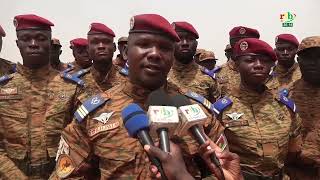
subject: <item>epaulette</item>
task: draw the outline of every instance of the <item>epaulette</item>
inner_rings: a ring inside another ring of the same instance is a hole
[[[216,73],[221,70],[221,67],[219,66],[215,67],[214,69],[210,70],[204,67],[201,67],[200,70],[204,73],[210,76],[211,78],[216,79]]]
[[[79,78],[80,77],[89,72],[90,72],[90,68],[86,68],[88,69],[82,69],[72,74],[72,76]]]
[[[14,75],[12,74],[8,74],[10,75],[4,75],[0,77],[0,83],[3,83],[8,81],[12,79]]]
[[[225,97],[222,98],[217,100],[213,105],[213,109],[214,111],[217,115],[221,113],[222,112],[233,103],[231,99],[225,96]]]
[[[288,97],[289,95],[289,90],[285,88],[284,88],[279,91],[279,95],[284,95],[282,96]]]
[[[92,112],[96,109],[102,105],[111,98],[106,98],[101,95],[102,94],[97,94],[99,95],[93,96],[85,100],[82,104],[76,111],[74,114],[74,116],[77,120],[80,124],[84,118],[91,112]]]
[[[77,77],[70,75],[72,74],[66,73],[61,73],[60,76],[64,79],[68,81],[70,81],[83,87],[84,85],[84,81]]]
[[[69,63],[68,65],[67,63],[67,69],[64,70],[60,73],[67,73],[74,69],[74,65],[73,65]]]
[[[295,113],[296,111],[296,106],[293,100],[289,98],[282,94],[279,94],[279,99],[277,99],[278,101],[285,105],[291,110]]]
[[[188,97],[200,103],[210,111],[213,113],[218,114],[224,110],[227,107],[232,104],[232,102],[229,98],[225,97],[219,100],[213,104],[208,100],[202,96],[198,94],[191,91],[188,91],[184,94]]]
[[[119,73],[125,76],[128,76],[129,72],[127,68],[120,68],[119,71]]]

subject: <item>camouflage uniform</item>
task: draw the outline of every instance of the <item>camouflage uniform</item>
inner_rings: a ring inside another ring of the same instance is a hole
[[[280,173],[289,152],[299,152],[301,141],[300,132],[301,120],[298,115],[288,108],[280,101],[279,97],[274,97],[270,90],[266,90],[262,95],[242,88],[233,88],[229,97],[233,104],[225,107],[218,117],[226,128],[225,133],[229,143],[230,151],[236,153],[240,156],[242,171],[271,177],[278,173]]]
[[[222,65],[220,70],[215,74],[217,74],[216,78],[219,85],[221,89],[222,96],[228,95],[233,87],[238,87],[240,83],[240,75],[235,68],[235,63],[233,60],[229,60],[228,62]]]
[[[220,89],[219,89],[216,81],[209,76],[205,74],[200,70],[200,66],[194,62],[188,64],[184,64],[180,63],[177,61],[175,61],[168,75],[168,81],[174,84],[183,89],[187,89],[197,93],[203,96],[212,102],[214,102],[220,95]]]
[[[127,81],[128,82],[110,89],[100,95],[109,100],[99,107],[82,120],[80,123],[76,120],[69,124],[62,135],[64,143],[66,148],[62,148],[63,152],[68,152],[69,162],[73,162],[68,164],[70,168],[64,168],[63,160],[66,156],[58,154],[59,159],[57,165],[62,171],[56,170],[56,174],[61,174],[66,175],[72,171],[74,175],[86,175],[81,173],[82,165],[86,163],[87,159],[95,155],[99,157],[99,164],[101,172],[101,179],[151,179],[149,169],[149,163],[145,162],[146,154],[137,139],[129,137],[125,128],[121,116],[122,109],[131,103],[137,103],[145,110],[147,109],[146,100],[150,91],[146,90]],[[197,174],[197,170],[192,168],[193,162],[190,158],[190,154],[194,154],[198,150],[198,146],[190,136],[184,136],[183,138],[179,138],[179,142],[183,149],[186,156],[186,161],[189,165],[189,170],[193,175]],[[213,121],[212,118],[206,123],[211,125],[211,130],[208,134],[213,139],[223,131],[223,128],[218,121]],[[174,85],[170,84],[164,88],[170,94],[177,93],[178,88]],[[102,113],[110,113],[105,121],[101,120]],[[89,97],[82,96],[77,99],[82,103]],[[211,117],[208,113],[208,117]],[[54,180],[56,177],[52,177]]]
[[[120,54],[118,54],[116,58],[116,59],[113,60],[113,64],[119,67],[124,68],[125,68],[126,61],[121,57],[120,58]]]
[[[51,67],[56,70],[60,72],[68,68],[67,65],[67,63],[59,62],[60,63],[56,65],[52,65],[51,63]]]
[[[85,89],[84,93],[87,93],[88,97],[92,96],[95,94],[103,92],[119,84],[120,84],[126,80],[126,77],[120,74],[117,67],[114,65],[112,65],[111,69],[105,77],[101,77],[101,76],[97,70],[96,71],[93,65],[90,69],[90,73],[89,73],[85,75],[81,78],[84,81],[85,85]]]
[[[51,69],[49,65],[36,70],[29,69],[20,64],[17,64],[17,73],[12,74],[12,78],[0,84],[0,135],[1,139],[0,150],[0,175],[1,179],[15,179],[19,178],[23,179],[27,176],[32,179],[47,179],[54,168],[55,164],[54,158],[57,150],[61,131],[68,124],[72,114],[72,105],[75,98],[77,87],[73,84],[64,82],[57,71]]]
[[[268,88],[273,90],[276,92],[284,88],[287,88],[291,86],[292,84],[292,83],[301,78],[301,74],[300,69],[298,63],[296,63],[288,70],[278,65],[274,68],[271,79],[266,84]]]
[[[0,58],[0,77],[6,74],[10,74],[14,72],[14,68],[15,64],[7,60]]]

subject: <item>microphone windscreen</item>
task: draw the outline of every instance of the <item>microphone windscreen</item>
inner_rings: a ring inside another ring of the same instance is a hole
[[[173,106],[173,103],[169,95],[162,89],[157,89],[159,90],[156,90],[150,93],[148,97],[146,105],[147,104],[149,106]]]
[[[131,137],[136,137],[137,133],[141,130],[143,129],[147,129],[149,126],[149,120],[146,114],[140,106],[136,104],[132,103],[123,109],[121,113],[124,125],[128,132]]]

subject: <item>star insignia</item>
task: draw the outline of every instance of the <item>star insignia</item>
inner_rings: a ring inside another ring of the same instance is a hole
[[[113,115],[114,111],[113,111],[109,113],[104,113],[100,114],[98,117],[92,118],[104,124],[106,124],[111,116]]]

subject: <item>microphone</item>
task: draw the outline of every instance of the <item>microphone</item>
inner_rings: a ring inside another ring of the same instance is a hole
[[[170,146],[169,137],[173,135],[176,128],[179,123],[179,118],[177,108],[174,106],[172,101],[168,94],[161,89],[154,91],[148,96],[147,103],[149,106],[147,114],[148,114],[149,119],[149,123],[151,135],[153,135],[158,134],[158,135],[160,139],[160,148],[165,152],[170,152]]]
[[[199,144],[201,145],[205,143],[207,139],[203,132],[201,130],[199,126],[200,123],[200,125],[204,124],[206,119],[207,119],[207,116],[202,109],[199,104],[191,104],[190,100],[186,97],[180,94],[173,97],[172,96],[172,100],[175,105],[178,109],[179,115],[181,119],[181,123],[178,129],[177,130],[177,134],[181,136],[181,135],[185,135],[189,131]],[[211,161],[214,163],[216,167],[218,167],[222,177],[222,179],[225,179],[224,176],[222,169],[221,164],[217,157],[215,153],[212,153],[210,157]]]
[[[140,142],[142,146],[146,145],[150,145],[154,146],[154,143],[149,133],[149,121],[147,116],[143,110],[139,105],[132,103],[123,109],[121,113],[124,125],[127,130],[130,137],[137,138]],[[157,168],[161,174],[161,177],[163,177],[163,179],[167,179],[164,172],[160,162],[157,158],[152,157],[148,156],[150,160]]]

